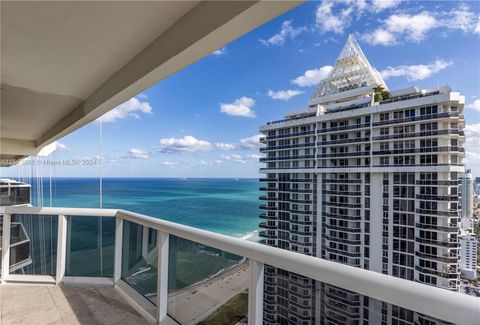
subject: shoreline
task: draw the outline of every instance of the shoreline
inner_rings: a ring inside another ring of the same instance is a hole
[[[235,273],[244,269],[248,268],[248,262],[244,257],[240,262],[233,265],[229,267],[225,268],[210,276],[203,280],[201,280],[193,284],[177,290],[172,292],[169,292],[168,295],[173,297],[188,291],[194,291],[200,287],[204,286],[205,284],[209,283],[210,286],[214,281],[218,281],[219,279],[227,277]]]
[[[206,280],[170,293],[168,295],[168,300],[169,312],[173,318],[183,324],[195,324],[207,318],[229,301],[234,297],[248,289],[249,282],[248,271],[248,261],[244,259],[243,261],[233,266],[222,272],[220,272]]]
[[[242,236],[237,238],[250,241],[257,241],[257,239],[259,231],[257,228],[255,231],[249,232]]]
[[[209,281],[214,280],[222,275],[226,275],[231,271],[239,268],[243,268],[244,263],[248,267],[247,258],[242,258],[239,262],[232,265],[224,268],[211,275],[204,279],[196,282],[190,285],[177,290],[173,293],[177,293],[189,290],[205,283]],[[255,230],[242,236],[237,238],[250,241],[256,241],[258,236],[259,230]]]

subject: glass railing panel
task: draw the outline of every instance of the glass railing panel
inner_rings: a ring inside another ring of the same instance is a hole
[[[58,226],[58,215],[19,215],[12,215],[10,234],[11,232],[10,245],[10,274],[40,275],[55,275],[56,271],[57,240]]]
[[[124,220],[123,225],[122,271],[121,276],[122,279],[141,294],[155,304],[157,303],[157,295],[158,253],[156,241],[157,234],[155,230]]]
[[[69,216],[67,220],[67,244],[65,272],[66,276],[80,276],[113,277],[114,257],[115,233],[115,218],[111,217],[89,217]]]
[[[21,205],[30,203],[30,186],[12,186],[10,187],[4,187],[0,188],[0,206],[4,206]]]
[[[264,310],[263,314],[264,324],[362,324],[451,324],[426,315],[390,304],[364,295],[318,281],[287,271],[265,265],[264,282]],[[427,291],[429,286],[424,286]]]
[[[2,256],[3,252],[3,234],[3,215],[0,215],[0,256]],[[0,276],[1,274],[1,264],[3,263],[0,263]]]
[[[234,324],[246,320],[248,305],[248,296],[247,289],[249,285],[248,262],[242,257],[220,250],[170,235],[169,248],[168,310],[168,315],[180,324]]]

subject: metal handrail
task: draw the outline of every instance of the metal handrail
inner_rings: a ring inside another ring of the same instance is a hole
[[[79,216],[114,217],[121,220],[125,220],[155,229],[166,235],[172,235],[247,258],[255,264],[268,265],[283,269],[319,281],[405,308],[435,317],[446,321],[463,324],[475,324],[479,322],[480,299],[471,296],[402,279],[367,270],[361,269],[346,265],[269,246],[183,225],[120,209],[55,208],[10,207],[0,208],[0,214],[17,214]]]

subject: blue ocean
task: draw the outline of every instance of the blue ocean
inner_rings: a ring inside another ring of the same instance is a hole
[[[259,181],[255,179],[210,179],[148,178],[103,178],[103,208],[123,209],[178,223],[235,237],[242,237],[258,229],[259,201]],[[99,208],[99,180],[94,178],[57,178],[52,180],[52,196],[53,206],[62,207]],[[49,197],[50,187],[49,182],[45,179],[43,187],[44,191],[44,206],[50,206]]]

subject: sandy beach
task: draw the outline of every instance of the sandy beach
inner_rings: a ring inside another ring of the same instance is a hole
[[[169,315],[182,324],[195,324],[205,319],[212,314],[225,303],[248,288],[249,283],[248,278],[248,262],[244,262],[229,270],[218,275],[205,282],[179,290],[173,293],[169,294],[169,304],[168,309]]]

